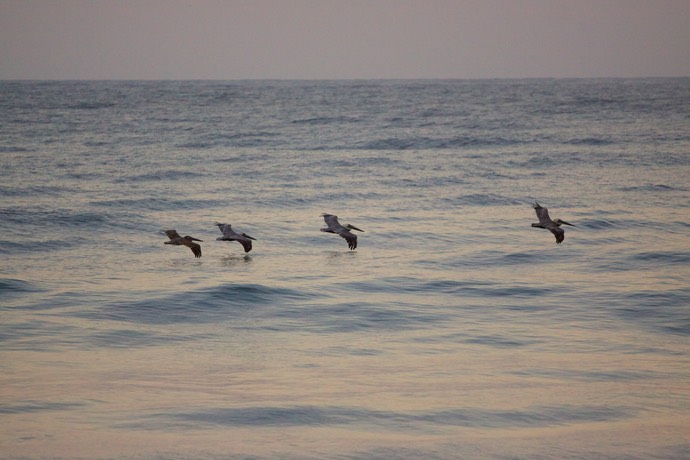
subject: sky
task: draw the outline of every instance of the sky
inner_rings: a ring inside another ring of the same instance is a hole
[[[0,79],[307,79],[617,77],[690,76],[690,0],[0,0]]]

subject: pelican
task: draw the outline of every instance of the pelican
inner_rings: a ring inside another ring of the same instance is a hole
[[[163,242],[164,244],[177,245],[183,245],[189,247],[197,259],[202,256],[201,247],[200,245],[194,242],[195,241],[204,242],[202,240],[188,236],[181,237],[176,230],[165,230],[166,235],[169,237],[170,241]]]
[[[357,236],[349,230],[354,230],[362,232],[364,231],[347,223],[344,227],[339,222],[337,216],[325,213],[323,213],[324,220],[328,227],[320,229],[320,231],[325,232],[338,234],[347,241],[350,250],[354,250],[357,246]]]
[[[242,244],[246,253],[250,252],[252,248],[252,240],[257,240],[245,233],[237,234],[232,228],[230,224],[225,224],[217,222],[214,224],[218,226],[223,235],[222,237],[217,238],[217,240],[228,241],[236,241]]]
[[[563,242],[565,237],[564,235],[565,231],[559,227],[563,224],[571,226],[575,225],[559,219],[552,220],[547,212],[549,210],[536,202],[532,205],[540,222],[536,223],[532,223],[531,226],[546,229],[553,233],[556,239],[557,245]]]

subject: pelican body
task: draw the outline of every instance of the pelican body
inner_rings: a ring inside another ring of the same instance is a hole
[[[202,256],[201,247],[198,243],[195,243],[195,241],[203,242],[204,241],[187,235],[183,237],[179,235],[177,231],[173,229],[174,230],[165,230],[166,234],[170,240],[163,243],[165,244],[176,245],[183,245],[189,247],[196,258],[200,258]]]
[[[217,240],[226,241],[238,241],[243,247],[246,254],[252,250],[252,240],[257,240],[250,236],[245,233],[238,233],[233,230],[230,224],[225,224],[216,222],[215,225],[217,225],[224,236],[217,238]]]
[[[560,226],[565,225],[574,226],[574,224],[569,223],[560,219],[552,220],[547,212],[549,210],[536,202],[532,205],[540,222],[536,223],[532,223],[531,226],[534,227],[546,229],[553,233],[556,239],[556,244],[560,244],[565,240],[564,231]]]
[[[364,231],[352,225],[348,224],[344,226],[339,223],[337,216],[325,213],[321,215],[328,227],[320,229],[321,232],[333,233],[337,234],[346,240],[350,250],[356,249],[357,245],[357,236],[349,230],[354,230],[362,232]]]

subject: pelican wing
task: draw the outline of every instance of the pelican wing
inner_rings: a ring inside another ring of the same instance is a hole
[[[189,247],[195,256],[196,258],[200,258],[202,256],[201,247],[200,245],[191,241],[186,241],[188,242],[184,244]]]
[[[252,249],[252,240],[248,238],[240,237],[236,240],[243,246],[245,252],[247,253],[251,251]]]
[[[557,244],[559,244],[563,242],[565,238],[564,234],[564,230],[559,227],[554,223],[552,222],[546,225],[545,224],[545,228],[549,230],[552,234],[553,233],[556,239]]]
[[[225,224],[216,224],[223,235],[223,239],[226,239],[235,240],[238,235],[232,228],[231,225]]]
[[[339,223],[337,216],[328,214],[324,214],[323,216],[325,222],[330,230],[337,233],[339,232],[339,229],[343,229],[348,230]]]
[[[170,240],[173,240],[181,238],[181,237],[176,230],[165,230],[165,234],[167,235]]]
[[[548,213],[548,209],[542,206],[535,202],[533,206],[540,223],[546,228],[547,224],[552,223],[552,221]]]
[[[348,230],[343,227],[342,230],[337,232],[337,234],[338,234],[347,241],[349,249],[352,250],[356,249],[357,245],[357,236]]]

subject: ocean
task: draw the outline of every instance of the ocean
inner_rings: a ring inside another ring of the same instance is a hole
[[[597,79],[301,81],[148,81],[0,82],[0,457],[11,459],[557,459],[580,458],[615,459],[690,458],[690,78],[671,79]],[[560,246],[549,231],[533,227],[535,201],[570,223]],[[362,229],[354,252],[339,235],[322,232],[324,212]],[[257,238],[249,254],[236,242],[219,241],[218,221]],[[167,228],[203,240],[201,259],[184,246],[165,245]]]

